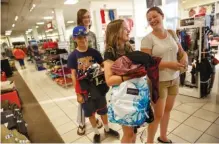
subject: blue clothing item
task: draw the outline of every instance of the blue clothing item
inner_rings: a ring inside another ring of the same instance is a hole
[[[109,18],[111,21],[115,20],[114,11],[113,10],[109,10]]]
[[[76,26],[73,30],[73,37],[84,36],[88,35],[87,34],[87,31],[85,27],[83,26]]]
[[[24,61],[24,59],[18,59],[20,66],[25,66]]]
[[[80,52],[76,49],[69,55],[67,64],[69,68],[74,69],[75,69],[77,73],[77,77],[78,77],[82,76],[87,69],[89,67],[93,64],[95,63],[102,64],[103,60],[103,59],[100,53],[96,50],[92,48],[87,48],[89,49],[85,52]]]
[[[187,35],[185,31],[181,31],[180,33],[181,41],[182,49],[183,47],[184,51],[187,51],[188,49],[188,47],[186,43],[186,35]]]

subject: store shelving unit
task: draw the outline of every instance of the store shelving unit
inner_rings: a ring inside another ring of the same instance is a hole
[[[54,82],[55,82],[59,85],[66,88],[72,85],[73,85],[71,77],[71,70],[67,68],[67,61],[68,55],[67,51],[64,53],[58,53],[57,55],[57,49],[47,49],[45,54],[47,67],[47,75],[52,78]]]

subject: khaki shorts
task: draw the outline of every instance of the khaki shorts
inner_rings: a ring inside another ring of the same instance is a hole
[[[168,81],[163,81],[159,82],[159,97],[162,98],[167,98],[167,96],[174,96],[178,95],[179,87],[179,78],[176,78],[176,79]]]

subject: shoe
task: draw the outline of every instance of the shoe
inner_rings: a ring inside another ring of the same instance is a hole
[[[97,127],[98,129],[102,128],[103,124],[97,119],[96,121]]]
[[[93,138],[93,143],[96,143],[94,144],[99,143],[100,143],[100,134],[95,134]]]
[[[172,143],[172,141],[170,140],[166,141],[166,142],[160,139],[162,138],[159,137],[157,138],[158,142],[163,143]]]
[[[104,128],[104,130],[105,134],[110,136],[115,137],[119,139],[120,135],[118,132],[110,128],[109,129],[108,133]]]
[[[79,134],[80,136],[85,134],[85,125],[83,126],[79,125],[77,132],[78,136]]]

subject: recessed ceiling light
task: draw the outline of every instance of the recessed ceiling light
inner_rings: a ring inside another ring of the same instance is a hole
[[[48,20],[50,20],[54,18],[51,16],[46,16],[44,17],[43,18],[43,19]]]
[[[6,31],[5,30],[5,35],[11,35],[12,31],[10,30]]]
[[[15,19],[16,22],[18,20],[18,16],[16,16]]]
[[[182,3],[186,3],[186,0],[183,0]]]
[[[67,21],[68,24],[74,23],[74,21]]]
[[[53,29],[49,29],[45,31],[48,32],[46,33],[53,31]]]
[[[43,25],[45,23],[43,22],[38,22],[35,24],[39,25]]]
[[[12,27],[15,27],[15,24],[13,24]]]
[[[54,13],[54,11],[51,12]]]
[[[7,31],[5,32],[7,33],[11,33],[13,31],[9,30]]]
[[[39,26],[36,26],[36,28],[39,28]]]
[[[67,0],[63,3],[67,5],[70,4],[68,5],[73,4],[79,3],[78,2],[78,0]]]

